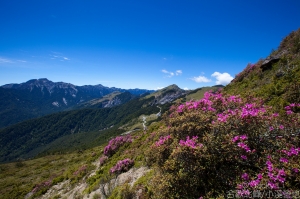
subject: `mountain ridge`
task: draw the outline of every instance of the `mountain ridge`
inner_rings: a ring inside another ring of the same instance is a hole
[[[155,90],[139,89],[124,89],[112,87],[106,87],[100,84],[93,86],[92,85],[76,86],[72,84],[63,82],[53,82],[44,77],[39,79],[33,79],[21,84],[7,84],[0,87],[0,116],[2,119],[0,122],[0,129],[7,126],[29,119],[34,118],[53,113],[66,110],[79,104],[94,99],[103,97],[106,95],[116,91],[121,92],[128,92],[135,96],[141,95],[145,93],[151,93]],[[122,103],[120,100],[118,104]]]

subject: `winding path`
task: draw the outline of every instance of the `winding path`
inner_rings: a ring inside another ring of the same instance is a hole
[[[145,132],[147,128],[145,124],[146,124],[146,118],[147,117],[143,116],[143,127]]]
[[[146,125],[146,118],[147,117],[143,116],[143,124],[142,122],[143,126],[145,132],[147,128]],[[161,107],[157,106],[160,110],[156,115],[158,117],[162,116],[161,115]]]
[[[160,110],[159,113],[156,114],[158,117],[161,116],[161,107],[157,106]]]

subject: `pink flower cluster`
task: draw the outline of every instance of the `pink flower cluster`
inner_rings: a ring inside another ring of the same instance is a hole
[[[251,186],[249,187],[253,188],[260,184],[260,183],[262,179],[262,174],[258,174],[258,175],[256,180],[253,180],[249,182],[245,182],[241,184],[238,184],[237,187],[239,190],[237,191],[237,195],[242,196],[250,196],[250,191],[247,189],[244,188]],[[243,180],[248,181],[250,180],[248,179],[250,179],[248,174],[247,173],[243,173],[245,174],[241,174],[243,175],[241,176]]]
[[[86,171],[87,167],[87,165],[82,165],[84,166],[81,166],[78,170],[73,173],[74,176],[75,174],[75,176],[81,173]]]
[[[239,147],[243,149],[248,153],[252,152],[251,151],[249,147],[244,143],[242,142],[240,142],[236,145]]]
[[[286,113],[288,115],[292,114],[293,113],[292,109],[296,107],[300,107],[300,104],[293,103],[285,107]]]
[[[300,148],[291,147],[290,150],[282,150],[280,151],[286,154],[286,155],[290,157],[291,156],[296,155],[294,156],[298,156],[299,152],[300,152]]]
[[[240,97],[232,95],[232,97],[231,95],[228,99],[228,102],[241,103],[241,101],[242,101]]]
[[[108,145],[104,148],[104,155],[108,156],[112,156],[119,148],[119,147],[128,142],[132,142],[132,140],[131,135],[126,135],[124,136],[118,136],[115,138],[110,140]]]
[[[243,141],[248,139],[247,135],[242,135],[240,136],[236,136],[232,139],[232,143],[233,141],[234,143],[239,140],[242,140]]]
[[[101,166],[107,161],[108,157],[104,155],[105,156],[101,156],[99,160],[100,166]]]
[[[182,104],[178,106],[177,111],[179,113],[183,112],[183,109],[186,107]]]
[[[118,161],[118,163],[110,169],[110,172],[113,173],[120,173],[128,171],[134,164],[134,161],[128,158],[123,160]]]
[[[30,192],[35,193],[42,189],[42,188],[49,187],[52,185],[52,179],[50,179],[48,180],[43,182],[39,184],[35,185],[34,189]]]
[[[180,140],[179,145],[182,146],[186,146],[191,148],[195,148],[193,149],[204,146],[201,144],[197,144],[197,142],[198,136],[194,136],[190,139],[189,135],[188,137],[187,135],[186,141],[182,140]]]
[[[255,180],[251,180],[253,181],[249,182],[249,186],[251,187],[255,187],[260,184],[260,183],[262,179],[262,174],[258,174],[257,179]]]
[[[241,184],[238,184],[237,186],[238,190],[237,194],[240,196],[248,196],[250,195],[250,191],[244,188],[246,188],[250,186],[252,188],[253,188],[260,184],[260,183],[262,179],[262,174],[258,174],[257,177],[257,179],[253,180],[252,180],[249,182],[245,182]],[[249,175],[247,173],[243,173],[241,176],[241,178],[245,181],[249,181],[250,179]]]
[[[243,108],[242,106],[241,118],[244,118],[250,116],[256,116],[260,113],[265,113],[266,111],[264,107],[258,108],[256,108],[254,104],[245,104]]]
[[[243,173],[241,177],[245,180],[249,180],[249,175],[247,173]]]
[[[187,102],[184,104],[179,105],[177,108],[177,112],[180,113],[184,112],[184,109],[191,110],[195,109],[199,109],[203,111],[209,111],[213,112],[217,110],[216,109],[212,107],[213,103],[211,100],[215,99],[219,99],[223,102],[225,103],[225,98],[223,98],[221,94],[214,94],[210,92],[206,92],[204,95],[204,98],[200,99],[202,100],[195,101],[191,101]],[[238,100],[236,99],[230,99],[233,100]]]
[[[255,150],[253,150],[251,151],[250,147],[242,141],[248,140],[247,139],[249,138],[245,135],[240,135],[242,136],[235,136],[232,140],[233,144],[234,143],[238,141],[241,141],[239,142],[238,142],[237,146],[243,149],[248,153],[255,152]],[[240,157],[245,160],[247,159],[247,156],[243,155]]]
[[[226,122],[228,117],[230,116],[227,114],[221,113],[217,115],[218,117],[218,121],[222,122]]]
[[[164,144],[167,140],[171,139],[171,136],[169,135],[163,137],[162,135],[160,138],[156,143],[155,141],[155,146],[158,147]]]
[[[268,171],[268,178],[269,176],[268,186],[272,189],[277,189],[278,187],[277,183],[279,182],[279,183],[283,184],[285,182],[285,178],[286,174],[284,170],[285,169],[280,169],[274,168],[272,163],[269,158],[266,163]]]

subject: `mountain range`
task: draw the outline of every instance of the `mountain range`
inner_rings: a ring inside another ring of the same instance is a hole
[[[0,115],[1,119],[0,124],[0,128],[8,126],[25,120],[42,116],[48,114],[66,110],[76,106],[81,106],[82,103],[86,103],[90,100],[98,99],[117,91],[120,94],[126,92],[132,96],[123,97],[114,99],[114,102],[109,102],[108,97],[105,104],[103,100],[103,107],[109,107],[123,103],[132,98],[146,93],[151,93],[155,90],[137,89],[123,89],[112,87],[106,87],[100,84],[92,86],[93,85],[77,86],[69,83],[59,82],[53,82],[45,78],[33,79],[21,84],[7,84],[0,87]],[[115,92],[115,98],[117,95]]]

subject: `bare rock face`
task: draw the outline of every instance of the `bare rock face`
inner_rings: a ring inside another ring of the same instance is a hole
[[[176,85],[171,85],[161,90],[155,95],[155,99],[152,105],[156,105],[161,104],[161,105],[172,102],[174,100],[182,96],[187,94],[187,92],[185,90],[181,89]]]
[[[117,97],[113,99],[102,103],[103,105],[103,107],[108,108],[122,104],[122,101]]]
[[[123,183],[127,183],[132,187],[137,180],[148,172],[150,171],[150,169],[146,167],[141,167],[139,168],[133,168],[128,171],[117,176],[117,178],[113,179],[108,183],[104,184],[100,184],[98,189],[96,189],[90,193],[88,194],[84,193],[84,191],[88,186],[88,185],[85,181],[77,183],[78,184],[72,185],[70,182],[70,180],[68,180],[61,182],[56,185],[52,186],[45,194],[39,197],[39,199],[50,199],[54,197],[55,195],[59,195],[62,198],[70,199],[77,198],[89,199],[90,198],[99,198],[104,199],[108,198],[102,193],[110,194],[111,191],[118,186],[125,184]],[[26,199],[31,197],[33,193],[29,192],[25,198]],[[89,175],[95,175],[95,170],[94,172]],[[99,168],[99,164],[95,166],[97,166],[97,168]]]
[[[164,96],[157,100],[157,104],[162,104],[162,105],[173,101],[174,100],[186,94],[184,91],[177,91],[174,93],[170,93]]]

